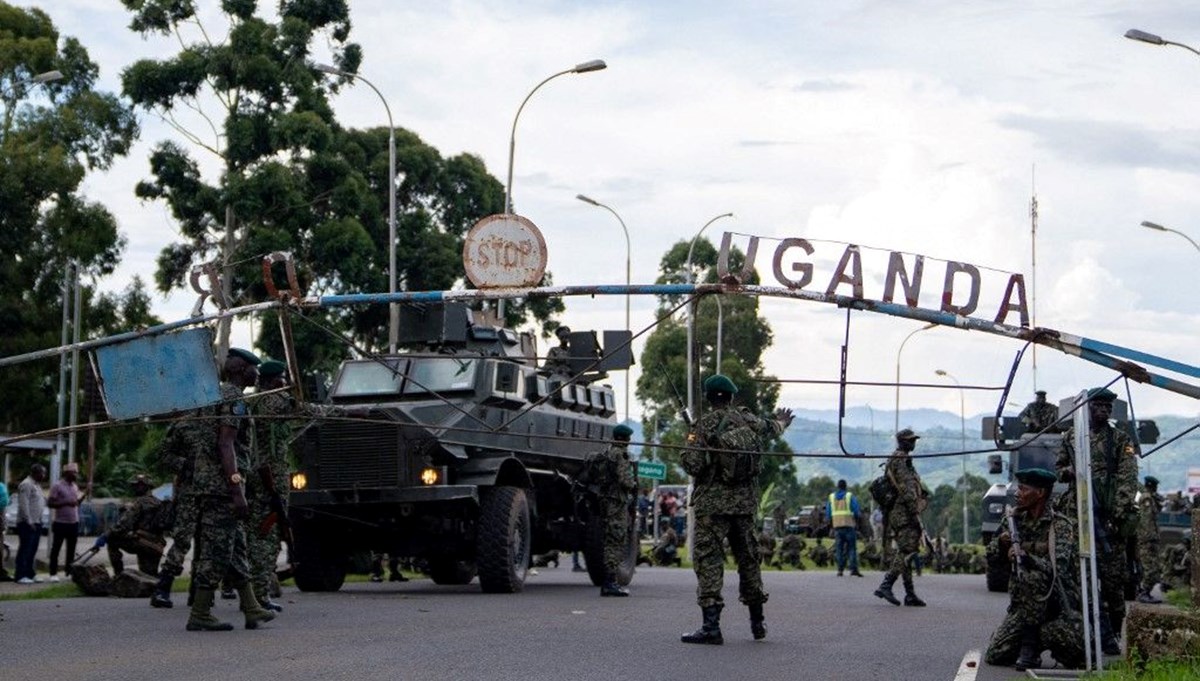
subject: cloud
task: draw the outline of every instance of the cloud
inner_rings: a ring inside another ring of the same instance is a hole
[[[859,85],[846,81],[827,78],[818,80],[806,80],[793,87],[793,90],[797,92],[820,92],[824,93],[833,92],[843,92],[862,88]]]
[[[1110,165],[1121,167],[1144,167],[1193,172],[1200,171],[1200,131],[1188,130],[1157,131],[1130,124],[1074,118],[1063,118],[1018,114],[1008,114],[998,120],[1006,128],[1028,132],[1035,136],[1041,145],[1067,159],[1080,163]]]

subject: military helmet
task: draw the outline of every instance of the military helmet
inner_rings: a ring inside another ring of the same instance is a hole
[[[911,441],[921,438],[910,428],[906,428],[897,432],[895,436],[898,441],[904,440]]]
[[[613,428],[613,437],[616,439],[629,440],[633,433],[633,429],[624,424],[620,424]]]
[[[714,374],[703,381],[703,391],[706,396],[715,393],[727,393],[732,396],[738,392],[738,388],[731,379],[722,374]]]

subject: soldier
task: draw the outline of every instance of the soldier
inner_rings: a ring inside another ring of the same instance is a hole
[[[763,441],[779,436],[791,422],[792,415],[789,409],[778,409],[771,419],[759,417],[744,407],[733,407],[732,400],[738,389],[727,376],[716,374],[703,381],[703,390],[711,409],[702,416],[688,437],[688,447],[680,458],[685,471],[695,479],[694,492],[688,502],[694,513],[693,562],[698,581],[698,603],[703,613],[703,625],[699,630],[681,635],[683,643],[723,644],[719,623],[723,603],[722,594],[724,559],[721,540],[728,539],[739,572],[739,600],[749,607],[752,636],[758,641],[766,637],[763,608],[768,596],[763,588],[757,542],[754,537],[753,520],[759,498],[758,479]]]
[[[971,574],[986,574],[986,560],[984,555],[980,553],[972,553],[970,561],[970,570]]]
[[[300,411],[291,395],[277,392],[255,397],[253,404],[255,414],[264,417],[255,419],[255,459],[246,483],[246,496],[250,511],[247,538],[252,586],[259,603],[266,609],[279,613],[283,608],[270,599],[270,590],[281,545],[279,519],[272,523],[269,519],[272,513],[282,513],[286,507],[286,496],[288,488],[288,444],[291,439],[291,423],[285,418]],[[257,392],[265,392],[285,387],[288,383],[285,364],[276,360],[266,360],[259,367]],[[260,469],[266,467],[280,499],[273,499],[262,479]],[[269,529],[265,532],[261,531],[265,524]]]
[[[138,474],[129,481],[134,495],[133,501],[123,507],[117,523],[102,536],[103,542],[98,542],[101,547],[107,545],[109,560],[115,574],[120,574],[124,571],[123,551],[136,554],[138,563],[138,569],[147,575],[156,575],[165,547],[162,524],[159,519],[159,514],[163,509],[162,502],[150,494],[151,483],[145,474]]]
[[[823,538],[819,536],[816,540],[816,545],[809,551],[809,556],[817,567],[826,567],[830,561],[830,552],[823,544]]]
[[[158,582],[150,601],[151,606],[157,608],[172,608],[173,604],[170,595],[174,579],[182,574],[185,557],[191,549],[196,527],[198,503],[193,484],[194,462],[198,456],[216,448],[215,428],[212,421],[203,418],[212,415],[212,409],[204,408],[186,413],[170,425],[161,447],[167,465],[175,474],[173,490],[174,519],[171,530],[172,545],[161,565]]]
[[[783,501],[779,501],[774,507],[772,511],[772,517],[775,521],[774,532],[774,537],[781,537],[785,534],[786,518],[786,512]]]
[[[655,564],[659,565],[680,566],[682,560],[677,556],[678,542],[678,537],[671,523],[669,518],[660,518],[660,528],[659,539],[653,549],[653,553]]]
[[[867,542],[859,557],[861,564],[865,567],[878,569],[880,564],[880,557],[877,545],[873,542]]]
[[[614,441],[606,450],[589,455],[581,480],[593,494],[604,529],[604,555],[605,577],[600,593],[601,597],[628,597],[630,592],[618,584],[619,568],[629,549],[630,511],[633,495],[637,488],[633,467],[628,454],[627,447],[633,431],[630,427],[620,423],[613,430]]]
[[[566,326],[560,326],[554,331],[560,345],[549,350],[542,368],[548,373],[568,376],[572,374],[569,362],[570,350],[570,328]]]
[[[802,553],[806,546],[805,540],[796,533],[793,532],[786,535],[781,542],[779,550],[779,556],[775,563],[776,567],[780,569],[786,564],[800,570],[806,570],[805,566],[802,560]]]
[[[1145,476],[1144,481],[1144,490],[1139,499],[1139,525],[1137,541],[1138,553],[1142,571],[1142,581],[1136,600],[1143,603],[1160,603],[1163,601],[1151,593],[1155,585],[1161,581],[1160,544],[1158,522],[1158,515],[1162,509],[1162,499],[1157,493],[1159,482],[1155,476]]]
[[[764,529],[759,536],[759,542],[760,554],[762,558],[762,563],[769,566],[773,563],[776,544],[775,536]]]
[[[1120,654],[1118,639],[1125,615],[1124,595],[1126,578],[1126,542],[1136,533],[1138,521],[1137,493],[1138,489],[1138,458],[1135,446],[1125,432],[1109,425],[1115,393],[1103,388],[1088,390],[1091,463],[1091,485],[1096,523],[1097,569],[1100,582],[1101,626],[1102,648],[1106,654]],[[1060,479],[1070,482],[1076,481],[1073,426],[1064,433],[1057,461]]]
[[[1017,471],[1018,488],[1013,520],[1018,535],[1013,538],[1006,525],[986,549],[994,562],[1007,558],[1014,565],[1009,587],[1010,601],[1005,618],[994,633],[985,654],[985,661],[992,665],[1014,665],[1017,671],[1040,668],[1040,652],[1047,647],[1057,661],[1068,667],[1078,666],[1084,659],[1082,644],[1082,625],[1077,603],[1075,518],[1051,508],[1050,499],[1056,475],[1048,470],[1034,468]]]
[[[1049,428],[1059,420],[1058,407],[1046,401],[1046,391],[1038,389],[1035,393],[1035,401],[1028,403],[1018,417],[1025,426],[1027,432],[1037,433]],[[1057,432],[1057,429],[1050,429],[1046,432]]]
[[[897,448],[887,462],[885,472],[896,492],[896,500],[892,508],[885,513],[886,535],[896,542],[897,550],[891,557],[889,570],[874,595],[896,606],[901,604],[891,590],[895,582],[901,575],[906,593],[904,601],[905,606],[925,607],[926,603],[917,596],[913,584],[910,557],[918,551],[923,533],[919,515],[926,503],[926,495],[919,476],[914,469],[911,454],[919,437],[910,429],[906,428],[896,434]]]
[[[220,387],[222,400],[217,409],[218,423],[216,447],[197,456],[194,471],[195,492],[198,498],[197,553],[193,567],[195,590],[193,604],[186,628],[190,631],[232,631],[232,625],[217,619],[211,613],[216,591],[223,577],[227,578],[238,594],[247,630],[274,619],[275,614],[260,607],[250,582],[245,533],[239,519],[247,518],[249,510],[244,491],[244,471],[248,469],[251,430],[250,411],[243,397],[244,389],[255,385],[259,359],[250,352],[240,349],[230,349],[224,365],[223,380]]]

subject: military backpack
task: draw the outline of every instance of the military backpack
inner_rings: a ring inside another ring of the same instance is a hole
[[[877,477],[869,484],[869,491],[873,500],[877,503],[880,508],[885,510],[890,509],[895,505],[898,495],[898,490],[888,475],[884,474]]]

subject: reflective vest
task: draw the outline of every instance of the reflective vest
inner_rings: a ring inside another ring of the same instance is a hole
[[[829,508],[831,509],[832,527],[836,528],[845,527],[854,527],[855,523],[851,507],[852,493],[848,492],[840,499],[836,499],[836,492],[829,495]]]

